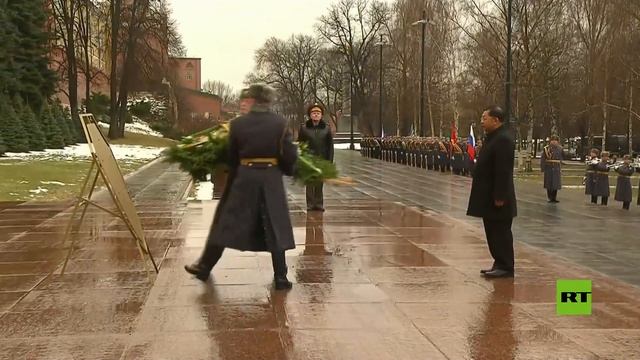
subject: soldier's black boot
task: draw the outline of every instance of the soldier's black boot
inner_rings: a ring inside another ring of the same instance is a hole
[[[623,209],[628,210],[630,209],[630,202],[623,202]]]
[[[274,271],[274,284],[276,290],[287,290],[292,288],[292,284],[287,278],[287,273],[288,271],[286,263],[285,252],[283,251],[280,251],[271,253],[272,259],[272,263]]]
[[[596,204],[597,204],[598,200],[597,202],[597,196],[593,195],[591,197],[591,203]]]
[[[190,265],[185,265],[184,269],[189,273],[196,276],[196,278],[202,281],[207,281],[213,268],[217,263],[221,257],[224,251],[224,248],[214,244],[209,238],[200,259],[196,262]]]
[[[602,197],[601,204],[602,205],[607,206],[608,204],[608,197]]]
[[[210,270],[204,267],[198,263],[197,262],[190,265],[185,265],[184,267],[187,272],[193,275],[198,279],[202,281],[207,281],[209,277],[210,273]]]

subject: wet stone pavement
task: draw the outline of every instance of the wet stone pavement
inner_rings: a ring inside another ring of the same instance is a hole
[[[171,167],[137,179],[136,197],[153,253],[162,260],[160,273],[150,281],[128,236],[111,218],[93,212],[91,226],[78,232],[79,240],[68,275],[47,277],[45,273],[59,264],[60,257],[54,257],[57,231],[64,214],[19,232],[0,230],[8,238],[0,241],[0,359],[436,359],[640,359],[640,290],[619,277],[612,277],[575,263],[554,248],[534,247],[518,223],[560,221],[525,196],[523,214],[516,222],[517,278],[487,281],[477,272],[491,263],[478,222],[464,218],[461,208],[469,180],[363,159],[346,151],[336,154],[343,173],[354,177],[357,183],[354,187],[325,187],[326,213],[306,213],[303,188],[290,186],[290,206],[297,248],[287,253],[289,276],[295,285],[290,292],[275,292],[271,285],[272,272],[269,254],[227,251],[205,284],[186,274],[181,266],[196,259],[201,252],[215,208],[216,201],[182,201],[183,177]],[[589,316],[556,316],[555,311],[555,280],[561,278],[584,278],[593,279],[593,314]],[[20,213],[22,204],[1,211]]]

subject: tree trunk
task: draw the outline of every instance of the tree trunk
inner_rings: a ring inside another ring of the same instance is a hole
[[[632,110],[633,112],[633,86],[629,84],[631,83],[627,80],[627,84],[629,87],[629,103],[628,126],[628,148],[629,146],[628,154],[632,155],[633,153],[633,130],[632,132],[633,115]]]
[[[558,135],[558,127],[557,120],[554,107],[553,104],[552,97],[551,84],[551,80],[548,80],[547,85],[547,105],[550,118],[551,126],[551,134],[554,135]]]
[[[120,38],[121,14],[121,0],[112,0],[110,5],[111,27],[111,55],[110,86],[110,125],[108,135],[110,139],[114,139],[118,138],[119,128],[119,118],[118,114],[119,110],[118,103],[118,78],[117,74],[118,62],[118,43]]]
[[[66,40],[66,47],[65,52],[67,63],[67,69],[70,111],[74,120],[79,120],[78,103],[78,80],[77,61],[75,49],[75,44],[74,19],[76,6],[74,0],[70,0],[67,4],[67,8],[60,9],[66,13],[63,15]]]
[[[83,35],[86,38],[84,39],[85,45],[84,49],[85,71],[85,104],[89,102],[91,91],[91,66],[89,56],[89,48],[91,44],[91,28],[90,5],[89,0],[84,0],[85,20],[84,28],[85,32]]]
[[[431,93],[429,85],[429,80],[425,81],[425,89],[427,97],[427,104],[429,120],[430,124],[431,136],[435,136],[434,125],[432,110],[431,97]]]

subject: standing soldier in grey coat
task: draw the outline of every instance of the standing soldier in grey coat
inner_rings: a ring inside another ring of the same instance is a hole
[[[229,173],[226,187],[218,206],[205,248],[199,260],[193,264],[185,266],[185,270],[204,282],[208,279],[211,271],[221,257],[225,247],[243,251],[267,251],[271,252],[275,286],[277,290],[290,289],[292,285],[287,279],[286,250],[295,248],[293,233],[282,175],[292,176],[297,158],[297,149],[293,143],[285,119],[269,110],[269,105],[274,97],[274,90],[264,84],[254,84],[242,93],[241,106],[249,108],[250,112],[230,122],[228,159]]]
[[[309,119],[299,128],[298,141],[306,143],[310,152],[319,157],[329,161],[333,161],[334,153],[333,137],[330,128],[323,119],[323,109],[319,104],[315,104],[308,107],[307,112]],[[307,210],[312,211],[324,211],[323,200],[323,182],[306,186],[306,192]]]
[[[553,203],[558,203],[557,196],[558,190],[561,190],[561,163],[563,159],[563,150],[559,143],[559,137],[555,135],[550,137],[550,144],[544,147],[542,153],[540,166],[541,170],[544,174],[544,188],[547,190],[548,202]]]
[[[618,174],[616,189],[615,194],[615,200],[623,202],[623,209],[629,210],[632,199],[632,192],[631,177],[634,173],[634,169],[631,165],[631,159],[630,155],[625,155],[623,159],[623,164],[615,169]]]
[[[601,159],[599,163],[595,167],[596,172],[594,176],[594,185],[592,194],[595,198],[597,204],[597,198],[601,196],[601,204],[605,206],[608,204],[608,197],[610,196],[609,179],[608,175],[609,173],[609,152],[603,151],[601,154]]]

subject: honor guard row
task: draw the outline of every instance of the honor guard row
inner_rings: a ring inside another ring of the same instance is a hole
[[[624,155],[622,162],[615,162],[611,160],[609,152],[601,152],[597,149],[592,149],[589,156],[586,161],[586,169],[583,181],[585,188],[585,195],[591,196],[591,203],[597,204],[600,197],[601,205],[607,205],[610,194],[609,175],[612,169],[617,174],[616,191],[615,189],[614,199],[623,203],[623,209],[628,210],[632,201],[632,187],[631,178],[635,172],[640,172],[640,163],[637,158],[635,163],[633,163],[630,155]],[[640,191],[637,198],[637,203],[640,207]]]
[[[457,175],[470,176],[474,167],[475,159],[473,154],[469,154],[467,145],[465,141],[453,142],[447,139],[428,137],[406,136],[389,136],[384,138],[376,137],[364,137],[361,142],[361,152],[362,156],[421,168],[443,172],[451,172]],[[478,154],[480,147],[476,145],[474,154]]]

